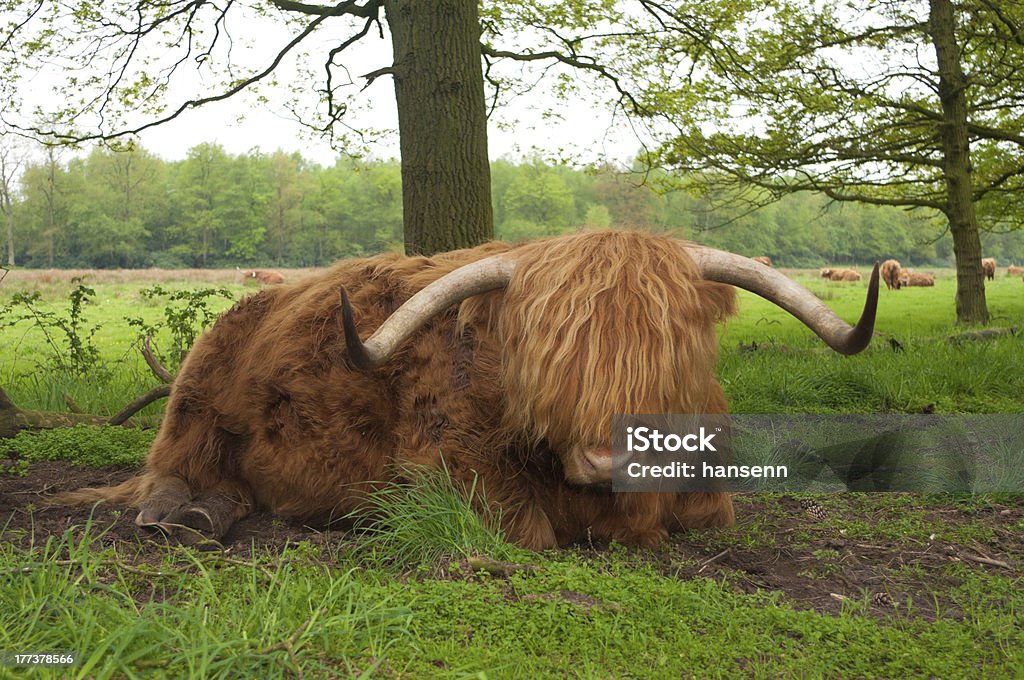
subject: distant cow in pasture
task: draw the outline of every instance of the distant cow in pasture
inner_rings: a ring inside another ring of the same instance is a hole
[[[1024,267],[1014,265],[1010,265],[1007,269],[1007,275],[1017,275],[1024,274]]]
[[[994,280],[997,266],[997,261],[993,258],[983,258],[981,261],[982,269],[987,280]]]
[[[284,276],[278,272],[271,270],[254,269],[256,270],[247,270],[243,272],[244,276],[247,280],[254,280],[263,285],[282,284],[285,282]]]
[[[734,519],[731,495],[721,490],[686,493],[613,493],[610,483],[627,462],[612,456],[612,417],[622,413],[727,413],[725,395],[714,374],[718,351],[717,324],[736,313],[735,285],[756,293],[792,313],[838,353],[856,354],[871,342],[879,290],[876,266],[860,321],[852,328],[809,291],[775,271],[737,255],[637,231],[611,230],[576,234],[512,246],[495,242],[430,257],[389,254],[345,261],[294,283],[269,287],[240,301],[200,337],[181,366],[143,473],[117,486],[69,492],[52,502],[86,504],[104,500],[138,506],[137,524],[179,534],[184,525],[216,538],[256,508],[315,524],[347,516],[366,504],[367,494],[391,482],[406,482],[410,465],[445,469],[459,487],[476,490],[477,512],[497,518],[511,542],[539,550],[589,540],[655,546],[674,529],[729,525]]]
[[[900,288],[899,274],[901,269],[900,263],[894,259],[888,259],[881,264],[880,271],[881,277],[889,290]]]
[[[754,261],[769,267],[773,267],[771,258],[767,256],[759,256],[751,258]]]
[[[922,272],[912,272],[905,270],[900,270],[899,277],[900,286],[917,287],[927,287],[934,286],[935,280],[933,275]]]
[[[859,273],[851,269],[841,269],[825,268],[820,271],[821,276],[832,281],[845,281],[852,282],[859,281],[863,278]]]

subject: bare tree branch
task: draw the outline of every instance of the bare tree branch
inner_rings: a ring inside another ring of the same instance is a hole
[[[644,108],[629,91],[624,88],[619,77],[614,74],[606,67],[600,64],[592,57],[581,55],[566,55],[553,50],[549,51],[530,53],[521,53],[499,50],[482,43],[481,48],[484,55],[493,58],[504,58],[527,62],[531,61],[552,60],[583,70],[594,72],[604,79],[610,82],[619,94],[621,98],[629,102],[635,113],[642,113]]]
[[[147,335],[144,339],[140,350],[147,364],[156,377],[165,383],[173,383],[174,377],[159,361],[154,355],[151,348],[151,336]]]
[[[358,5],[356,0],[347,0],[334,6],[320,5],[315,5],[287,0],[271,0],[271,4],[285,11],[324,17],[347,15],[369,18],[376,15],[380,5],[380,0],[370,0],[364,5]]]
[[[12,40],[19,31],[32,20],[45,4],[45,0],[40,2],[35,6],[24,20],[13,25],[11,29],[0,44],[0,54],[8,49]]]
[[[311,34],[327,19],[335,14],[325,14],[317,17],[282,48],[267,67],[257,73],[238,82],[233,86],[224,91],[214,95],[187,100],[170,114],[135,127],[124,129],[108,134],[100,133],[77,135],[59,132],[51,129],[47,130],[37,126],[24,126],[6,121],[11,128],[51,140],[56,143],[73,143],[101,139],[109,140],[137,134],[145,130],[168,122],[176,118],[189,109],[229,98],[264,79],[278,67],[286,55]],[[106,90],[107,98],[111,95],[110,90]]]
[[[171,389],[171,385],[164,385],[155,387],[144,394],[138,397],[123,408],[119,413],[112,417],[107,422],[108,425],[116,426],[124,424],[128,419],[144,407],[157,400],[169,396]]]

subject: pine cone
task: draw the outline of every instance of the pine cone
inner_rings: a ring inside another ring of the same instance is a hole
[[[826,519],[828,516],[828,510],[815,500],[808,498],[800,499],[800,506],[814,519],[820,521]]]

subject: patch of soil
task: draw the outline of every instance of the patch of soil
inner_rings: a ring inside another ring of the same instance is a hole
[[[84,525],[91,520],[94,535],[100,534],[100,543],[114,545],[143,559],[143,552],[157,553],[154,549],[168,545],[168,540],[161,532],[138,528],[134,523],[135,511],[130,508],[102,503],[92,507],[46,506],[46,498],[54,494],[87,486],[107,486],[119,484],[138,473],[140,469],[115,466],[92,468],[59,462],[34,462],[23,477],[0,471],[0,527],[3,541],[24,547],[44,545],[49,537],[60,536],[70,528]],[[268,512],[257,512],[236,523],[218,543],[207,546],[244,560],[256,554],[282,551],[287,547],[303,541],[316,545],[333,545],[344,539],[341,532],[322,531],[278,518]]]
[[[737,504],[737,528],[676,534],[659,550],[633,550],[629,557],[637,564],[652,564],[667,576],[683,579],[708,578],[744,593],[780,592],[796,607],[835,615],[847,601],[867,602],[869,612],[880,617],[910,615],[929,619],[960,616],[952,590],[960,585],[964,568],[1017,578],[1024,578],[1024,495],[983,506],[938,505],[923,501],[909,508],[934,522],[935,534],[863,539],[846,536],[845,523],[884,527],[896,512],[878,496],[852,494],[799,499],[786,496],[745,495]],[[43,505],[49,495],[82,487],[115,485],[139,472],[124,467],[88,468],[61,462],[34,463],[24,477],[0,470],[0,540],[25,548],[44,545],[48,539],[91,520],[102,544],[117,546],[119,558],[132,565],[158,565],[169,541],[160,533],[136,528],[132,509],[101,504],[93,508]],[[352,540],[342,531],[322,531],[260,512],[238,522],[217,545],[208,546],[230,559],[246,560],[256,555],[277,554],[301,541],[330,548]],[[977,527],[973,535],[991,536],[986,541],[968,540],[957,544],[941,540],[945,527]],[[480,566],[458,561],[441,578],[475,578]],[[533,570],[532,565],[494,565],[488,578],[504,578],[518,570]],[[600,564],[607,546],[578,546]],[[595,606],[569,590],[556,595],[585,607]]]
[[[662,572],[684,579],[706,578],[725,583],[737,591],[747,593],[779,591],[798,608],[837,615],[848,601],[867,604],[872,615],[909,615],[933,621],[938,616],[957,618],[963,616],[950,592],[962,583],[955,566],[1016,578],[1024,577],[1024,534],[1019,530],[1024,513],[1024,496],[981,510],[948,506],[937,508],[923,501],[920,506],[934,522],[935,533],[920,537],[901,536],[895,539],[847,538],[845,522],[866,522],[874,526],[890,520],[868,494],[848,494],[859,500],[829,520],[829,495],[811,501],[784,496],[762,501],[757,495],[746,496],[737,508],[737,529],[754,518],[770,517],[771,535],[756,549],[724,544],[712,535],[697,536],[699,544],[676,540],[670,552],[656,556]],[[978,533],[992,533],[992,538],[984,543],[972,539],[960,544],[940,540],[945,526],[978,526]]]

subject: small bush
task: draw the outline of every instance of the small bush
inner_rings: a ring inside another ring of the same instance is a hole
[[[38,291],[31,293],[14,293],[9,304],[0,308],[0,328],[11,326],[27,321],[42,332],[51,351],[51,358],[55,365],[68,374],[83,375],[100,364],[100,354],[92,339],[100,325],[86,325],[84,309],[96,296],[95,290],[83,284],[81,278],[75,277],[71,281],[75,286],[69,294],[69,305],[67,313],[63,315],[44,309],[43,295]]]
[[[211,307],[211,301],[218,297],[231,300],[235,297],[225,287],[215,288],[210,287],[172,291],[166,289],[159,285],[154,285],[140,291],[140,295],[147,299],[161,298],[167,300],[163,311],[164,319],[152,324],[139,317],[124,317],[128,324],[138,330],[137,342],[141,342],[147,336],[155,336],[159,330],[165,328],[171,332],[172,346],[167,354],[162,354],[161,359],[169,368],[178,366],[201,332],[207,328],[220,314]]]

